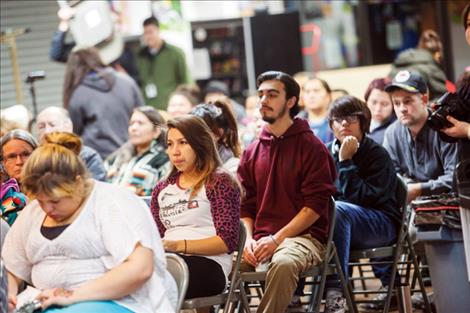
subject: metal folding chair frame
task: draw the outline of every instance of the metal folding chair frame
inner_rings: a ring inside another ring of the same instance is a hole
[[[343,291],[350,308],[353,304],[345,278],[343,274],[339,260],[333,240],[334,227],[335,223],[336,209],[335,203],[333,198],[331,198],[330,203],[329,217],[330,219],[329,231],[324,260],[319,264],[314,266],[300,275],[301,278],[308,277],[313,277],[315,286],[312,292],[308,306],[307,312],[319,312],[325,286],[327,274],[332,274],[336,269],[343,287]],[[243,310],[247,313],[251,312],[247,294],[245,290],[246,283],[264,281],[266,280],[266,272],[244,272],[239,274],[239,280],[237,284]],[[315,278],[319,278],[319,282],[315,282]],[[334,263],[330,264],[332,260]]]
[[[357,259],[385,257],[393,257],[392,270],[389,287],[385,301],[383,311],[385,313],[389,311],[392,294],[395,288],[394,285],[395,277],[398,268],[398,264],[407,265],[406,274],[406,281],[409,282],[410,263],[412,263],[423,297],[426,312],[431,313],[431,308],[426,293],[424,284],[419,270],[419,266],[415,252],[410,238],[408,233],[407,214],[407,185],[399,175],[397,175],[397,184],[396,195],[400,208],[402,216],[397,241],[395,245],[366,249],[358,249],[350,251],[350,259]],[[353,291],[350,282],[349,284],[350,292],[353,297],[358,294],[376,294],[380,292],[375,291],[365,290]],[[383,264],[384,262],[368,262],[366,263],[350,263],[350,266],[361,266],[377,264]],[[407,255],[411,261],[400,261],[399,259],[402,254]],[[356,304],[366,302],[374,302],[365,300],[359,301],[354,300],[354,308],[357,312]]]

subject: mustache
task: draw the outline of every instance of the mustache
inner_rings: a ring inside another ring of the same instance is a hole
[[[270,110],[268,111],[273,111],[273,109],[272,108],[268,106],[263,105],[259,108],[261,109]]]

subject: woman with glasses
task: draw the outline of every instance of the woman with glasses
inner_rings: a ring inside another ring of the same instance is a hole
[[[235,179],[227,172],[221,168],[221,164],[211,132],[203,120],[196,116],[187,115],[168,121],[167,150],[172,166],[168,178],[158,183],[152,195],[151,209],[164,243],[164,247],[167,252],[178,253],[187,263],[189,271],[189,282],[186,298],[204,297],[219,294],[225,289],[232,266],[232,253],[237,249],[239,232],[240,200],[240,189]]]
[[[336,184],[338,192],[335,196],[337,210],[335,225],[334,240],[343,271],[347,279],[348,271],[349,253],[350,249],[369,248],[392,244],[396,241],[397,229],[400,224],[400,217],[399,206],[394,192],[397,182],[395,171],[388,152],[380,145],[366,136],[369,130],[371,118],[371,113],[366,104],[362,101],[352,96],[343,96],[333,102],[328,115],[329,124],[335,136],[335,140],[327,145],[334,159],[338,173]],[[330,276],[327,281],[327,292],[326,313],[344,312],[345,306],[345,301],[337,278]],[[381,279],[384,289],[390,282],[390,271],[384,270],[380,273],[375,271],[376,276]]]
[[[213,133],[217,145],[217,149],[224,168],[234,175],[235,178],[240,159],[241,149],[238,134],[237,122],[231,110],[228,106],[226,102],[220,101],[216,101],[208,104],[198,104],[191,112],[191,114],[202,118]]]
[[[26,193],[33,199],[25,208],[7,234],[1,254],[8,272],[8,290],[9,312],[17,305],[19,287],[25,282],[39,290],[38,298],[46,312],[65,313],[86,312],[131,313],[173,312],[176,298],[176,286],[166,267],[165,255],[156,226],[145,203],[134,194],[124,188],[93,180],[80,157],[81,139],[72,133],[55,133],[46,134],[41,145],[32,153],[23,170],[22,185]]]
[[[0,140],[2,156],[1,161],[1,172],[0,215],[10,226],[15,221],[19,213],[24,207],[27,200],[25,196],[20,190],[21,176],[21,172],[24,165],[33,151],[38,145],[36,139],[27,131],[20,129],[16,129],[6,133]]]

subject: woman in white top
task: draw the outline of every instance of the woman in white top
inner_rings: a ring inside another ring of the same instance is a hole
[[[240,204],[240,189],[234,178],[227,172],[221,168],[221,164],[211,132],[203,120],[196,116],[187,115],[170,120],[167,124],[168,128],[167,140],[168,154],[173,167],[168,178],[158,183],[152,195],[151,209],[164,243],[165,251],[179,253],[187,264],[189,271],[189,282],[186,298],[191,298],[215,295],[222,292],[225,288],[232,265],[232,252],[236,250],[238,245]]]
[[[46,136],[43,143],[30,157],[23,170],[23,186],[28,195],[35,199],[24,210],[8,233],[4,245],[2,254],[8,273],[8,298],[10,311],[16,306],[18,287],[24,281],[42,291],[38,296],[44,308],[58,306],[63,308],[49,308],[47,312],[105,312],[122,313],[137,312],[141,313],[174,312],[176,286],[166,268],[165,256],[156,226],[145,203],[129,190],[90,179],[85,166],[78,156],[81,144],[80,140],[76,135],[68,133],[51,133]]]

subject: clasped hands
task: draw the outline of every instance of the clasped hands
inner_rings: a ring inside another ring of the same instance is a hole
[[[244,261],[256,268],[257,264],[268,262],[271,258],[278,245],[275,240],[272,236],[266,236],[256,240],[252,239],[248,239],[245,245],[243,255]]]

